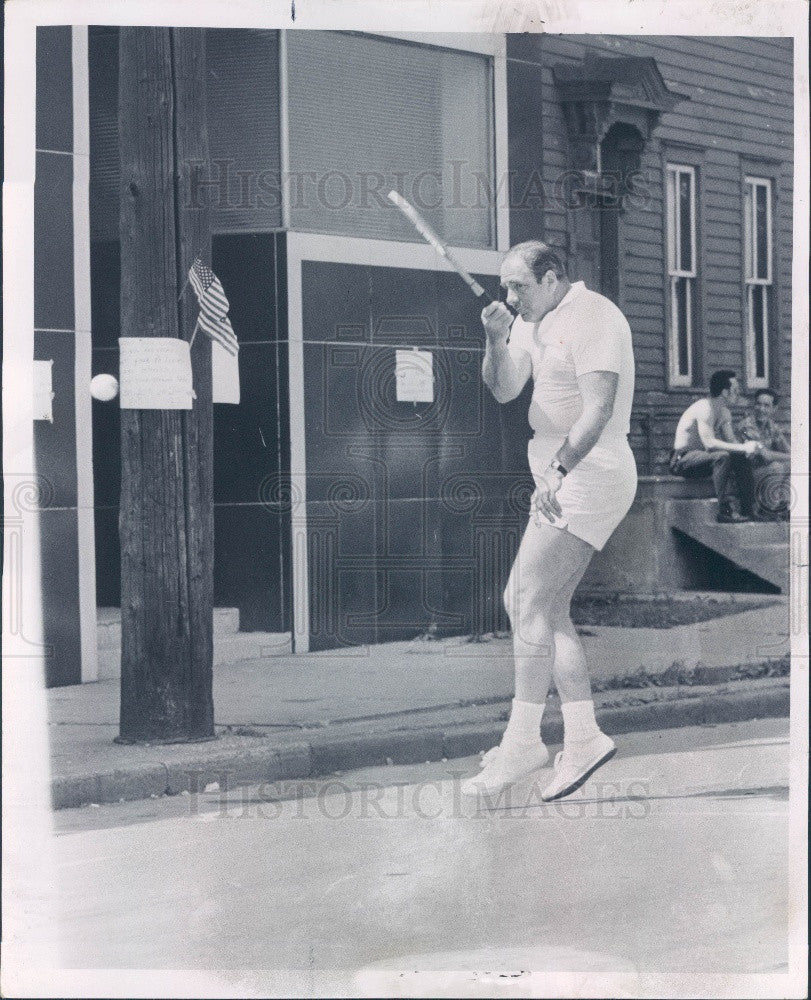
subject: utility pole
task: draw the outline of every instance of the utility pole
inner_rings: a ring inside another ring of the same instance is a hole
[[[168,742],[214,738],[212,667],[213,655],[213,427],[210,341],[198,332],[191,350],[195,399],[191,410],[121,410],[122,479],[120,509],[122,662],[119,742]],[[180,337],[189,341],[197,315],[197,303],[185,280],[196,255],[210,262],[209,215],[195,189],[199,167],[208,160],[205,96],[204,30],[122,26],[120,37],[119,113],[121,166],[121,329],[123,337]]]

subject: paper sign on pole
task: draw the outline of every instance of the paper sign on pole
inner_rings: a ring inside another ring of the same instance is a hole
[[[396,397],[398,401],[415,402],[434,402],[433,356],[429,351],[397,349],[396,354]]]
[[[233,355],[217,342],[212,340],[212,397],[214,403],[222,403],[239,404],[240,398],[239,365],[238,355]]]
[[[33,419],[42,420],[53,422],[52,402],[54,394],[52,390],[52,373],[53,360],[33,360]]]
[[[192,370],[189,343],[177,338],[143,337],[119,337],[120,353],[120,404],[122,409],[191,409],[193,397]]]

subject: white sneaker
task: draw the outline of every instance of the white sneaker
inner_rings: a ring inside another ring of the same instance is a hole
[[[575,752],[566,748],[557,754],[554,763],[555,775],[552,781],[544,790],[541,797],[545,801],[551,801],[565,796],[580,788],[594,771],[613,757],[616,752],[616,747],[612,739],[603,733],[599,734],[582,746],[578,746]]]
[[[511,745],[494,747],[483,756],[481,764],[482,768],[480,774],[466,780],[461,786],[462,795],[494,795],[535,771],[545,766],[549,758],[549,752],[543,743],[538,743],[529,747]]]

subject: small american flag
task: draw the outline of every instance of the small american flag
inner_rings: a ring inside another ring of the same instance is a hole
[[[196,295],[200,309],[198,325],[207,336],[218,343],[232,355],[236,356],[240,347],[228,316],[229,304],[219,280],[208,266],[198,257],[193,263],[189,272],[189,281]]]

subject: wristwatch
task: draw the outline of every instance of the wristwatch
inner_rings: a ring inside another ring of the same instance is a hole
[[[553,458],[549,464],[549,468],[558,473],[564,477],[568,474],[568,470],[563,466],[557,458]]]

